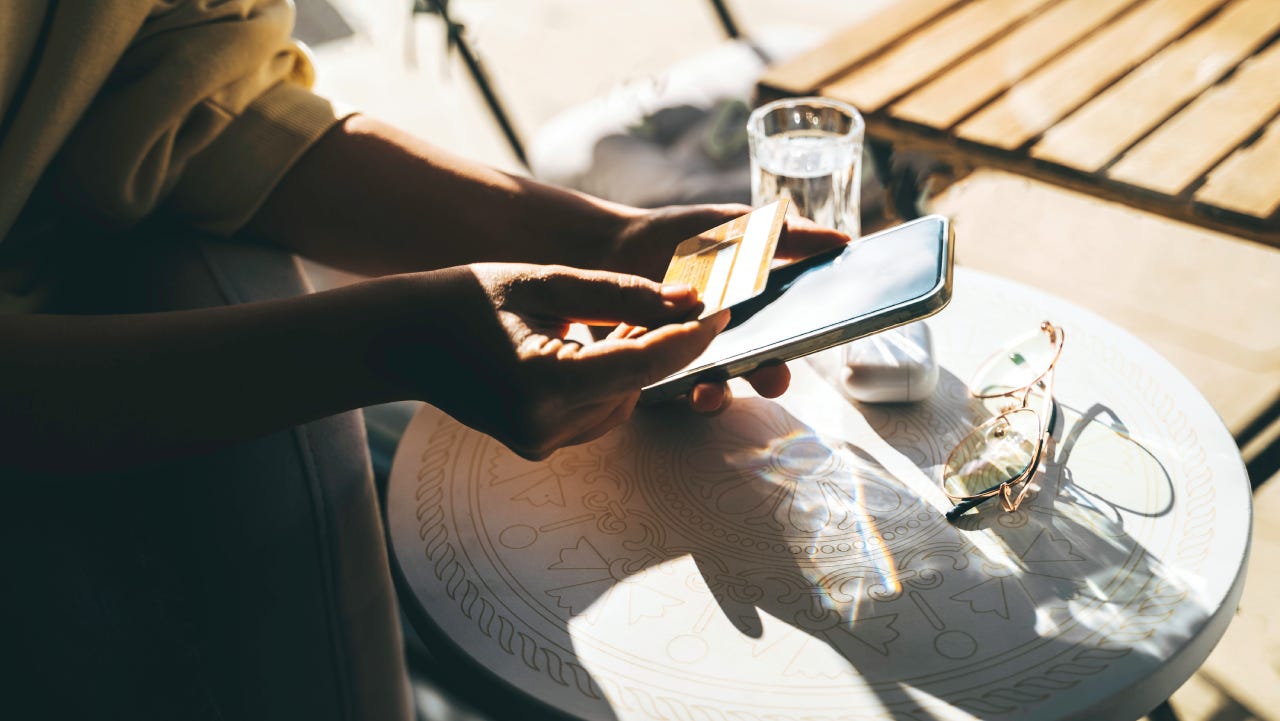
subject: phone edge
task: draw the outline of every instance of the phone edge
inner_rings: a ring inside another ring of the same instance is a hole
[[[873,331],[857,332],[858,324],[841,326],[787,342],[771,349],[768,357],[748,356],[721,366],[645,387],[642,391],[639,403],[644,406],[672,400],[690,391],[697,383],[709,381],[724,381],[741,376],[761,366],[783,363],[933,316],[949,305],[953,291],[954,257],[954,228],[949,218],[939,214],[930,214],[869,236],[862,240],[893,231],[906,225],[935,218],[941,219],[944,224],[944,271],[938,285],[907,305],[895,306],[872,318],[880,319],[887,315],[899,317],[886,325],[876,324]]]

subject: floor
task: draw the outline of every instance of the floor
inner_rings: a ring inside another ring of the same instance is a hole
[[[931,199],[931,210],[952,215],[958,231],[958,263],[1022,280],[1096,311],[1134,333],[1170,360],[1204,393],[1234,434],[1280,395],[1280,327],[1272,313],[1280,304],[1280,251],[1180,224],[1003,173],[979,171]],[[706,0],[506,0],[454,0],[449,10],[465,23],[520,134],[530,140],[560,113],[595,98],[606,97],[619,85],[655,84],[664,69],[717,45],[724,36]],[[522,171],[457,57],[447,52],[443,24],[433,15],[410,16],[408,0],[330,0],[333,16],[320,0],[298,0],[319,66],[319,90],[398,124],[460,154],[516,172]],[[1272,570],[1280,567],[1280,483],[1273,480],[1256,493],[1253,555],[1244,598],[1236,621],[1203,669],[1170,699],[1177,716],[1186,721],[1280,719],[1280,617],[1268,616],[1269,600],[1280,595],[1280,584]],[[801,0],[787,4],[785,16],[771,0],[731,0],[736,19],[747,34],[764,35],[786,29],[797,37],[819,39],[827,32],[889,4],[893,0]],[[468,717],[431,689],[420,689],[424,718],[451,719]],[[1273,439],[1280,429],[1272,428],[1262,436]]]

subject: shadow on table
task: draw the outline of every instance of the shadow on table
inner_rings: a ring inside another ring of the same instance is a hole
[[[953,526],[940,517],[936,500],[887,470],[886,448],[931,475],[969,425],[954,422],[978,423],[989,411],[968,401],[957,378],[947,375],[939,399],[909,407],[863,408],[863,415],[887,443],[870,451],[830,437],[800,421],[779,404],[756,398],[739,399],[725,414],[706,420],[681,411],[650,411],[597,447],[600,474],[582,474],[601,511],[593,532],[562,546],[545,579],[544,608],[559,617],[575,646],[564,666],[584,671],[578,687],[597,699],[595,718],[692,712],[678,696],[633,683],[619,670],[618,649],[667,666],[666,677],[715,686],[699,669],[732,667],[736,682],[759,689],[766,700],[754,714],[836,711],[793,697],[797,686],[829,692],[859,686],[876,708],[839,708],[840,712],[929,720],[946,704],[985,719],[1022,712],[1060,693],[1079,694],[1078,684],[1102,678],[1119,663],[1135,679],[1153,674],[1179,645],[1178,608],[1191,593],[1124,529],[1128,521],[1167,514],[1173,506],[1173,485],[1158,459],[1129,436],[1122,422],[1101,405],[1079,413],[1062,406],[1049,459],[1034,480],[1037,487],[1018,511],[1004,514],[991,502]],[[689,616],[664,585],[678,582],[708,600],[707,611]],[[656,618],[666,648],[646,649],[636,629]],[[1134,690],[1129,696],[1149,695],[1136,717],[1173,689]],[[697,573],[672,581],[673,563],[690,557]],[[522,705],[522,717],[558,716]],[[489,705],[502,719],[514,709]]]

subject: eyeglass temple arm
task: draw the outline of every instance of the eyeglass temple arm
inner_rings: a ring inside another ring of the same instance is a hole
[[[954,523],[964,514],[971,509],[996,496],[993,495],[984,495],[967,499],[959,502],[950,511],[946,512],[945,516],[948,521]],[[998,485],[983,491],[987,493],[998,490],[1000,486]]]
[[[948,521],[954,523],[966,512],[991,499],[997,497],[997,492],[1003,483],[991,487],[983,491],[978,495],[958,502],[950,511],[946,512],[945,517]],[[1048,434],[1051,436],[1055,433],[1059,414],[1056,401],[1051,406]]]

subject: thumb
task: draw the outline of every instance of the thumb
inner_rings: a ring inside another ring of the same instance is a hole
[[[641,276],[602,271],[552,266],[547,268],[538,285],[541,291],[536,308],[528,309],[557,320],[595,325],[612,325],[621,322],[650,327],[654,327],[686,319],[700,304],[695,290],[687,285],[664,285]]]
[[[581,349],[571,362],[579,378],[590,378],[593,392],[606,394],[631,392],[652,384],[685,367],[702,353],[716,336],[729,322],[729,311],[718,312],[700,320],[663,326],[637,338],[611,339],[591,344]]]

